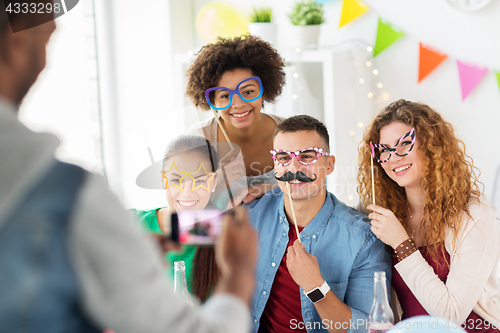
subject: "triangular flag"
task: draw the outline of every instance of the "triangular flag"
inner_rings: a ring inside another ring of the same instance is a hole
[[[440,52],[420,43],[419,77],[418,80],[419,83],[431,72],[440,64],[447,58],[447,55]]]
[[[381,52],[405,34],[397,28],[379,18],[379,21],[377,31],[377,35],[374,49],[373,53],[373,57],[377,56]]]
[[[360,0],[344,0],[342,10],[339,28],[357,18],[367,11],[369,8],[365,3]]]
[[[480,67],[472,64],[468,64],[457,60],[458,67],[460,80],[461,84],[462,98],[463,101],[467,97],[482,79],[486,73],[488,69],[484,67]]]
[[[496,75],[497,80],[499,87],[500,90],[500,71],[498,71],[495,73]]]

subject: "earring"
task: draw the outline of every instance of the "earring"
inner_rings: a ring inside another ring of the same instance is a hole
[[[214,190],[213,188],[211,192],[214,192],[215,191],[215,187]]]

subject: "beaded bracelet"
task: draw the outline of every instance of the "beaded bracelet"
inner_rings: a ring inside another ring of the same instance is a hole
[[[408,239],[401,243],[394,251],[396,255],[398,262],[399,262],[418,250],[412,238],[408,238]]]

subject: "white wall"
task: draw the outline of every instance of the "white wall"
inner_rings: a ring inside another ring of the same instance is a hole
[[[137,1],[131,0],[96,1],[98,48],[100,63],[102,102],[104,118],[105,152],[110,186],[121,198],[126,207],[146,208],[157,207],[167,204],[163,191],[141,189],[136,184],[136,178],[142,170],[151,164],[148,147],[152,149],[154,159],[159,160],[167,143],[182,131],[184,126],[177,123],[177,114],[173,107],[174,103],[172,72],[171,34],[169,18],[169,2],[161,0],[149,0],[141,2],[141,6],[137,8]]]
[[[66,14],[56,19],[57,28],[52,36],[47,49],[47,65],[21,105],[19,117],[27,126],[36,131],[47,131],[55,134],[62,143],[56,152],[59,159],[78,164],[90,170],[98,172],[102,172],[102,163],[100,142],[101,138],[97,97],[95,50],[93,42],[93,21],[90,16],[92,12],[92,0],[80,4]]]

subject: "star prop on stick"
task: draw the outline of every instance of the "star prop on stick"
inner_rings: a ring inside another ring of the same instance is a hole
[[[175,163],[176,162],[173,162],[171,168],[167,171],[161,171],[162,175],[163,175],[163,179],[166,179],[166,181],[164,189],[168,189],[168,188],[173,186],[178,188],[182,191],[183,190],[182,179],[186,177],[189,173],[187,172],[183,172],[179,171]],[[181,173],[183,176],[179,178],[172,179],[171,182],[173,182],[173,180],[179,180],[179,184],[178,185],[174,183],[169,185],[169,181],[167,175],[171,172],[174,167],[176,172],[179,177]]]
[[[189,177],[193,180],[192,191],[197,190],[195,189],[201,188],[205,189],[210,192],[210,181],[214,181],[216,173],[212,172],[207,172],[203,163],[203,161],[196,172],[189,173]],[[203,185],[203,183],[200,185],[196,186],[197,182],[197,179],[198,181],[200,177],[205,177],[203,176],[207,175],[211,176],[206,180],[206,186]],[[192,176],[192,174],[195,174],[195,177]]]
[[[171,167],[168,171],[161,171],[164,180],[166,178],[166,183],[164,189],[167,189],[173,186],[178,188],[182,191],[186,182],[192,182],[191,190],[193,191],[201,187],[202,188],[210,192],[210,181],[214,181],[216,173],[207,171],[202,161],[197,171],[193,172],[185,172],[179,171],[174,161]],[[205,179],[201,177],[210,176],[206,180],[206,186],[200,181]],[[185,179],[187,175],[190,179]],[[175,168],[175,172],[171,170]],[[197,183],[201,183],[201,185],[197,185]],[[168,182],[170,177],[170,183]]]
[[[289,182],[286,182],[287,189],[291,207],[292,213],[293,218],[296,232],[299,242],[300,244],[301,242],[298,226],[294,208],[291,194],[290,186]]]

